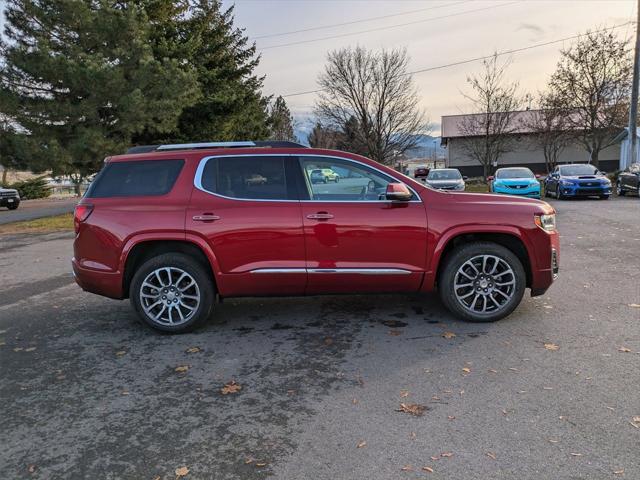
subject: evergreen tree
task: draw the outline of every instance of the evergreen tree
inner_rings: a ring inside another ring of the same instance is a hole
[[[182,64],[191,67],[196,71],[199,95],[194,103],[185,107],[174,130],[158,135],[159,131],[144,132],[135,138],[136,144],[155,143],[169,140],[176,141],[203,141],[258,140],[267,138],[269,134],[267,115],[268,99],[261,94],[263,78],[255,75],[254,71],[259,62],[255,45],[250,43],[242,30],[234,27],[233,6],[223,11],[220,0],[199,0],[180,2],[169,0],[143,0],[142,4],[150,19],[152,32],[152,47],[157,58],[175,58]]]
[[[190,65],[185,65],[176,58],[156,58],[150,43],[150,24],[145,11],[134,2],[112,2],[105,0],[11,0],[7,5],[5,33],[7,40],[0,43],[0,111],[11,119],[12,124],[24,131],[31,144],[27,150],[29,166],[35,170],[52,169],[55,173],[77,174],[78,180],[98,170],[105,155],[122,152],[136,135],[146,132],[162,135],[173,131],[185,104],[193,103],[197,92],[196,73]]]
[[[280,96],[278,96],[271,106],[269,113],[270,139],[284,141],[296,141],[293,125],[293,119],[284,99]]]

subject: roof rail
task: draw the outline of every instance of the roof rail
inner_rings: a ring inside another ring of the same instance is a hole
[[[135,146],[128,149],[126,154],[146,153],[154,151],[189,150],[194,149],[229,148],[248,148],[252,147],[273,148],[306,148],[306,146],[294,142],[286,141],[235,141],[233,142],[204,142],[177,144],[153,145]]]

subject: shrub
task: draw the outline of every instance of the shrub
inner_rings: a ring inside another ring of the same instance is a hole
[[[18,190],[21,199],[35,199],[48,197],[52,192],[43,177],[38,177],[33,179],[16,182],[8,187]]]

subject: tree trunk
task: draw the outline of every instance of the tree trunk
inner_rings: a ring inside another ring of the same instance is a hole
[[[594,148],[591,153],[591,162],[590,162],[594,167],[599,168],[599,150],[595,150]]]
[[[3,168],[2,176],[2,180],[0,184],[2,186],[7,186],[7,180],[8,170],[5,166],[5,168]]]

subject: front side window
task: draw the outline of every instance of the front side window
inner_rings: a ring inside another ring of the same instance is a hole
[[[167,194],[172,188],[184,164],[184,160],[146,160],[142,161],[133,161],[111,162],[107,164],[92,183],[86,194],[86,198],[97,198],[143,196],[158,196]]]
[[[201,187],[209,192],[236,199],[279,200],[293,199],[294,194],[288,186],[285,168],[285,157],[269,156],[241,156],[237,157],[215,157],[208,160],[202,174]]]
[[[300,162],[310,195],[311,200],[326,201],[377,201],[385,199],[387,183],[398,182],[393,178],[362,164],[341,159],[326,157],[301,157]]]

